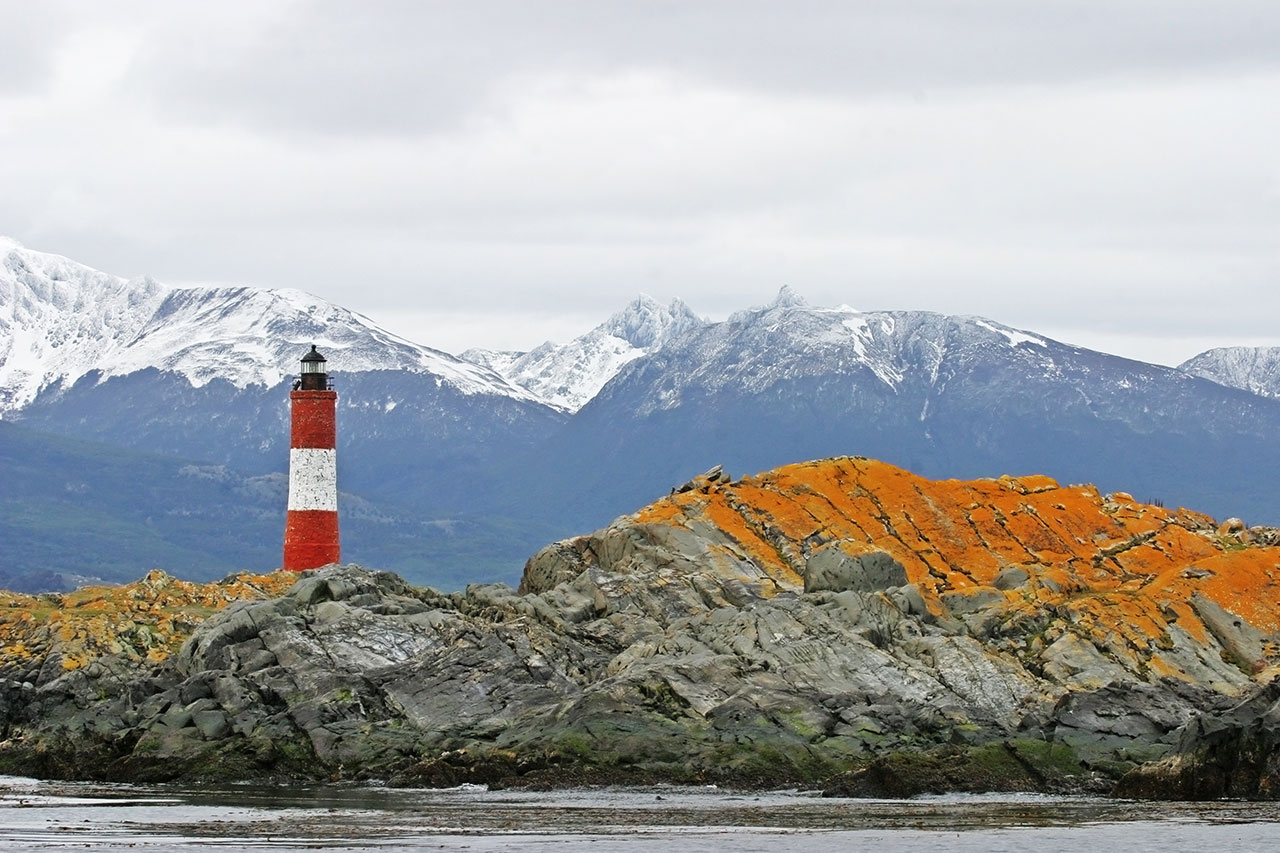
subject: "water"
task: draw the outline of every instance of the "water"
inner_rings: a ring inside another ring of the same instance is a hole
[[[810,792],[741,793],[712,788],[591,789],[549,792],[489,791],[479,786],[445,790],[410,790],[369,787],[285,788],[234,787],[221,789],[54,783],[0,776],[0,850],[185,851],[207,853],[242,851],[364,850],[385,853],[430,850],[583,852],[712,850],[845,852],[861,850],[1036,851],[1113,850],[1172,851],[1218,849],[1236,851],[1273,850],[1280,841],[1280,806],[1234,802],[1163,804],[1031,795],[950,796],[904,800],[823,799]]]

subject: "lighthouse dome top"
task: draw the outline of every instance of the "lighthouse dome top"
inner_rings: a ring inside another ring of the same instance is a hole
[[[316,362],[322,363],[327,360],[317,351],[316,345],[312,344],[310,352],[304,355],[301,360],[303,363]]]

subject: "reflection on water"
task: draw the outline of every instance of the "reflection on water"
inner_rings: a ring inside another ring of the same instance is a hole
[[[1233,802],[1161,804],[1032,795],[949,796],[908,800],[824,799],[807,792],[742,793],[710,788],[589,789],[551,792],[493,791],[473,786],[440,791],[355,787],[236,787],[220,789],[50,783],[0,776],[0,849],[52,849],[225,851],[257,849],[283,851],[311,849],[401,851],[429,849],[594,851],[702,849],[792,851],[903,850],[919,849],[1040,851],[1085,849],[1200,850],[1211,844],[1237,851],[1272,849],[1280,836],[1280,815],[1274,805]]]

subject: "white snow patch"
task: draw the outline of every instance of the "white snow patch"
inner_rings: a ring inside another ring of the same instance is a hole
[[[1047,347],[1046,341],[1039,337],[1006,327],[997,325],[985,320],[977,319],[973,321],[975,325],[1005,337],[1011,345],[1015,346],[1022,343],[1028,343],[1036,346]]]
[[[903,371],[894,365],[882,346],[877,346],[876,337],[877,326],[881,335],[886,338],[891,336],[894,328],[892,318],[862,314],[854,311],[846,306],[841,306],[840,312],[853,315],[843,319],[839,328],[843,329],[851,341],[856,356],[863,363],[885,384],[896,390],[903,379]]]

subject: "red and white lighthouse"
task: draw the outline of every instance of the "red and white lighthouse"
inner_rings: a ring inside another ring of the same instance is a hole
[[[287,571],[303,571],[338,562],[340,557],[336,477],[336,393],[329,385],[324,358],[312,344],[311,350],[301,360],[301,375],[291,394],[291,438],[288,503],[283,555],[283,569]]]

